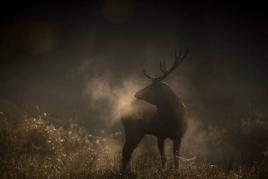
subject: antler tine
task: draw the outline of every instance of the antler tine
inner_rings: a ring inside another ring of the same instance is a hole
[[[189,48],[186,48],[186,49],[183,54],[183,50],[181,47],[179,54],[179,56],[176,55],[176,53],[175,53],[175,57],[180,58],[182,59],[186,57],[189,51]]]
[[[173,71],[180,65],[188,53],[189,50],[188,47],[184,53],[183,55],[183,49],[181,48],[179,52],[179,56],[177,56],[177,52],[175,48],[175,54],[174,52],[175,59],[174,63],[171,67],[171,68],[167,70],[165,69],[164,73],[162,69],[161,70],[164,74],[160,77],[157,79],[160,80],[160,81],[164,79]]]
[[[156,78],[152,77],[149,75],[147,73],[145,69],[143,71],[144,75],[149,79],[154,81],[155,80],[160,81],[164,79],[173,71],[179,66],[187,55],[189,51],[189,48],[186,49],[184,53],[183,54],[183,49],[181,48],[179,52],[179,56],[177,56],[177,52],[175,48],[175,50],[174,57],[175,55],[175,60],[172,66],[168,69],[166,67],[165,61],[160,61],[160,69],[163,74],[162,76]]]
[[[185,51],[183,56],[181,57],[184,58],[187,56],[187,55],[189,51],[189,49],[188,47]]]
[[[165,61],[160,61],[160,69],[162,73],[166,73],[167,71],[165,63]]]
[[[181,59],[180,55],[181,57],[182,49],[180,49],[179,56],[177,56],[177,52],[175,48],[175,54],[174,52],[175,60],[173,64],[170,68],[171,69],[166,70],[166,75],[167,75],[173,71],[177,66],[180,59]]]
[[[151,80],[152,80],[156,79],[147,74],[146,70],[144,68],[143,72],[146,77]]]
[[[178,57],[176,56],[178,58],[181,58],[182,56],[183,49],[181,48],[180,47],[179,56]],[[175,51],[176,53],[176,48]]]
[[[177,61],[178,62],[180,58],[179,66],[181,64],[184,59],[187,55],[189,51],[189,48],[187,48],[184,52],[183,54],[183,50],[181,47],[179,54],[179,58],[175,53],[175,57]]]

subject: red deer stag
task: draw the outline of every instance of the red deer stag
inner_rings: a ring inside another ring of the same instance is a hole
[[[126,172],[129,161],[131,157],[131,154],[145,135],[153,135],[157,137],[158,142],[158,146],[161,156],[162,166],[166,166],[166,162],[164,148],[164,143],[165,139],[169,138],[173,141],[173,145],[174,163],[176,168],[178,168],[179,163],[179,152],[182,138],[186,130],[186,121],[184,117],[185,111],[185,107],[182,101],[171,89],[168,85],[162,82],[165,78],[179,66],[188,53],[188,48],[184,53],[182,49],[181,49],[178,57],[175,50],[175,60],[173,65],[168,70],[164,62],[160,62],[160,69],[163,74],[159,77],[154,78],[147,74],[145,70],[143,72],[146,77],[151,80],[151,84],[136,93],[135,96],[138,100],[142,100],[155,106],[155,111],[143,109],[139,111],[143,115],[126,115],[122,117],[122,121],[125,132],[125,142],[122,153],[122,172]]]

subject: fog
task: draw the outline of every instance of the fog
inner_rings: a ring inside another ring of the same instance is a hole
[[[209,6],[205,3],[198,8],[193,7],[190,3],[181,3],[174,5],[172,1],[154,3],[149,1],[144,3],[137,1],[100,1],[96,3],[79,3],[74,6],[70,4],[63,5],[59,3],[31,10],[29,15],[15,15],[3,22],[1,30],[1,92],[0,97],[2,110],[13,108],[22,113],[30,113],[38,108],[49,115],[61,119],[67,123],[76,123],[97,134],[103,131],[115,132],[120,129],[120,109],[130,103],[134,98],[134,93],[151,83],[142,73],[143,68],[155,76],[160,74],[159,65],[160,60],[165,60],[167,65],[171,65],[174,59],[174,50],[187,47],[190,51],[188,56],[178,69],[165,80],[178,96],[182,98],[187,107],[187,117],[189,121],[189,128],[184,138],[182,148],[182,155],[188,155],[215,156],[227,156],[231,158],[241,152],[236,141],[252,139],[250,138],[233,139],[231,135],[238,123],[249,118],[255,118],[249,122],[255,123],[258,119],[263,131],[261,142],[267,137],[267,65],[267,55],[265,51],[266,42],[264,38],[265,32],[264,21],[247,18],[243,11],[235,13],[229,12]],[[264,151],[267,144],[263,143],[258,149],[251,149],[252,144],[248,144],[251,153]],[[218,141],[220,146],[208,144]]]

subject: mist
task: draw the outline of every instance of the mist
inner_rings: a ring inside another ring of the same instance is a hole
[[[245,161],[253,161],[259,158],[267,148],[267,134],[268,130],[267,111],[267,58],[264,19],[250,16],[236,6],[237,10],[233,12],[224,9],[225,5],[218,7],[210,3],[193,4],[189,2],[157,1],[112,1],[83,2],[75,4],[47,3],[43,5],[8,16],[1,23],[2,27],[0,33],[1,39],[0,46],[1,70],[0,111],[14,118],[15,113],[36,113],[36,108],[52,117],[59,118],[64,123],[75,123],[86,128],[92,133],[99,134],[104,130],[108,133],[123,132],[120,120],[120,110],[134,100],[134,93],[151,83],[143,74],[141,70],[145,69],[154,76],[160,75],[159,64],[160,60],[165,60],[168,66],[173,63],[175,49],[186,48],[190,49],[189,55],[177,70],[165,81],[178,96],[182,98],[187,108],[187,116],[189,127],[182,144],[182,156],[199,156],[217,162],[224,163],[228,159],[245,157]],[[235,135],[241,123],[243,134]],[[259,146],[253,147],[252,139],[258,142]],[[123,143],[118,142],[117,146]]]

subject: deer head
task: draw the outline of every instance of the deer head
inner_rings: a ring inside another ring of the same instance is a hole
[[[165,78],[167,78],[169,74],[175,70],[182,62],[187,55],[189,50],[190,49],[186,49],[183,53],[183,51],[181,48],[178,56],[176,50],[174,56],[175,56],[175,60],[172,66],[168,69],[166,67],[165,62],[160,61],[160,69],[162,73],[162,75],[158,77],[153,77],[147,74],[146,70],[143,71],[143,72],[145,76],[146,77],[151,80],[151,84],[137,92],[135,95],[136,98],[139,99],[143,100],[151,104],[158,106],[162,105],[168,105],[177,102],[177,97],[173,91],[172,91],[168,85],[162,82]]]

